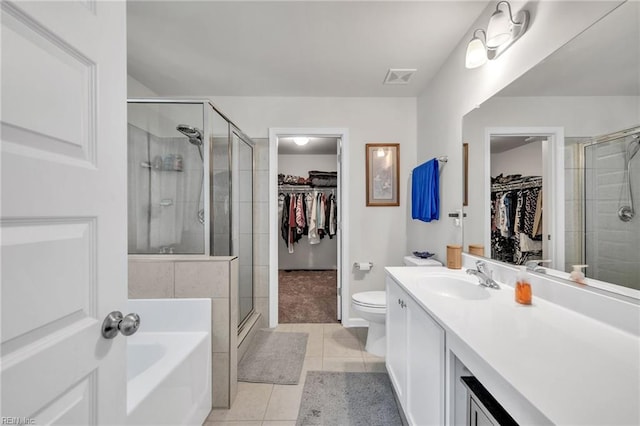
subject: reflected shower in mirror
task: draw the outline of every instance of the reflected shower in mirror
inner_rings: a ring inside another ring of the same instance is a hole
[[[484,243],[486,256],[513,264],[522,264],[531,259],[551,260],[549,273],[567,278],[574,264],[585,264],[589,284],[640,299],[640,216],[637,211],[640,198],[640,27],[640,2],[626,2],[466,116],[463,121],[463,142],[468,143],[469,159],[468,182],[468,202],[463,235],[465,246]]]

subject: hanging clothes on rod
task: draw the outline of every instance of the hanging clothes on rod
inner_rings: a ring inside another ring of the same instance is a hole
[[[279,187],[279,219],[281,234],[289,253],[294,253],[294,245],[300,241],[305,235],[308,239],[309,244],[319,244],[326,235],[331,239],[337,234],[337,202],[335,194],[335,188],[303,188],[296,186],[292,188],[283,185]]]
[[[494,182],[491,187],[491,258],[514,264],[524,264],[527,260],[542,259],[542,176],[530,176],[524,177],[518,176],[507,179],[500,177],[491,180]]]

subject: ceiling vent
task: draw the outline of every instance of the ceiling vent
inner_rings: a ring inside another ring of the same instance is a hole
[[[418,70],[414,69],[389,69],[384,80],[383,84],[408,84],[414,74]]]

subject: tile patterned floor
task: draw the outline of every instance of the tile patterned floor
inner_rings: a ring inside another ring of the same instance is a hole
[[[203,426],[294,426],[297,418],[306,372],[310,370],[361,372],[367,371],[376,372],[385,372],[384,359],[371,355],[364,351],[364,343],[366,339],[367,328],[345,328],[338,324],[281,324],[275,330],[281,332],[309,332],[306,355],[299,385],[280,385],[240,382],[236,399],[231,409],[214,409]]]

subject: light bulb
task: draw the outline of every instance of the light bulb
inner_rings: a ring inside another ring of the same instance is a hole
[[[487,58],[486,49],[484,44],[480,38],[474,37],[469,43],[467,47],[465,64],[466,68],[471,69],[481,66],[487,62]]]
[[[501,10],[496,10],[491,17],[487,29],[486,47],[491,48],[496,48],[508,41],[512,37],[511,32],[512,26],[511,17]]]
[[[386,155],[384,150],[383,148],[379,148],[377,151],[377,157],[384,157]]]
[[[300,146],[306,145],[309,141],[309,138],[307,137],[294,137],[293,139],[296,144]]]

